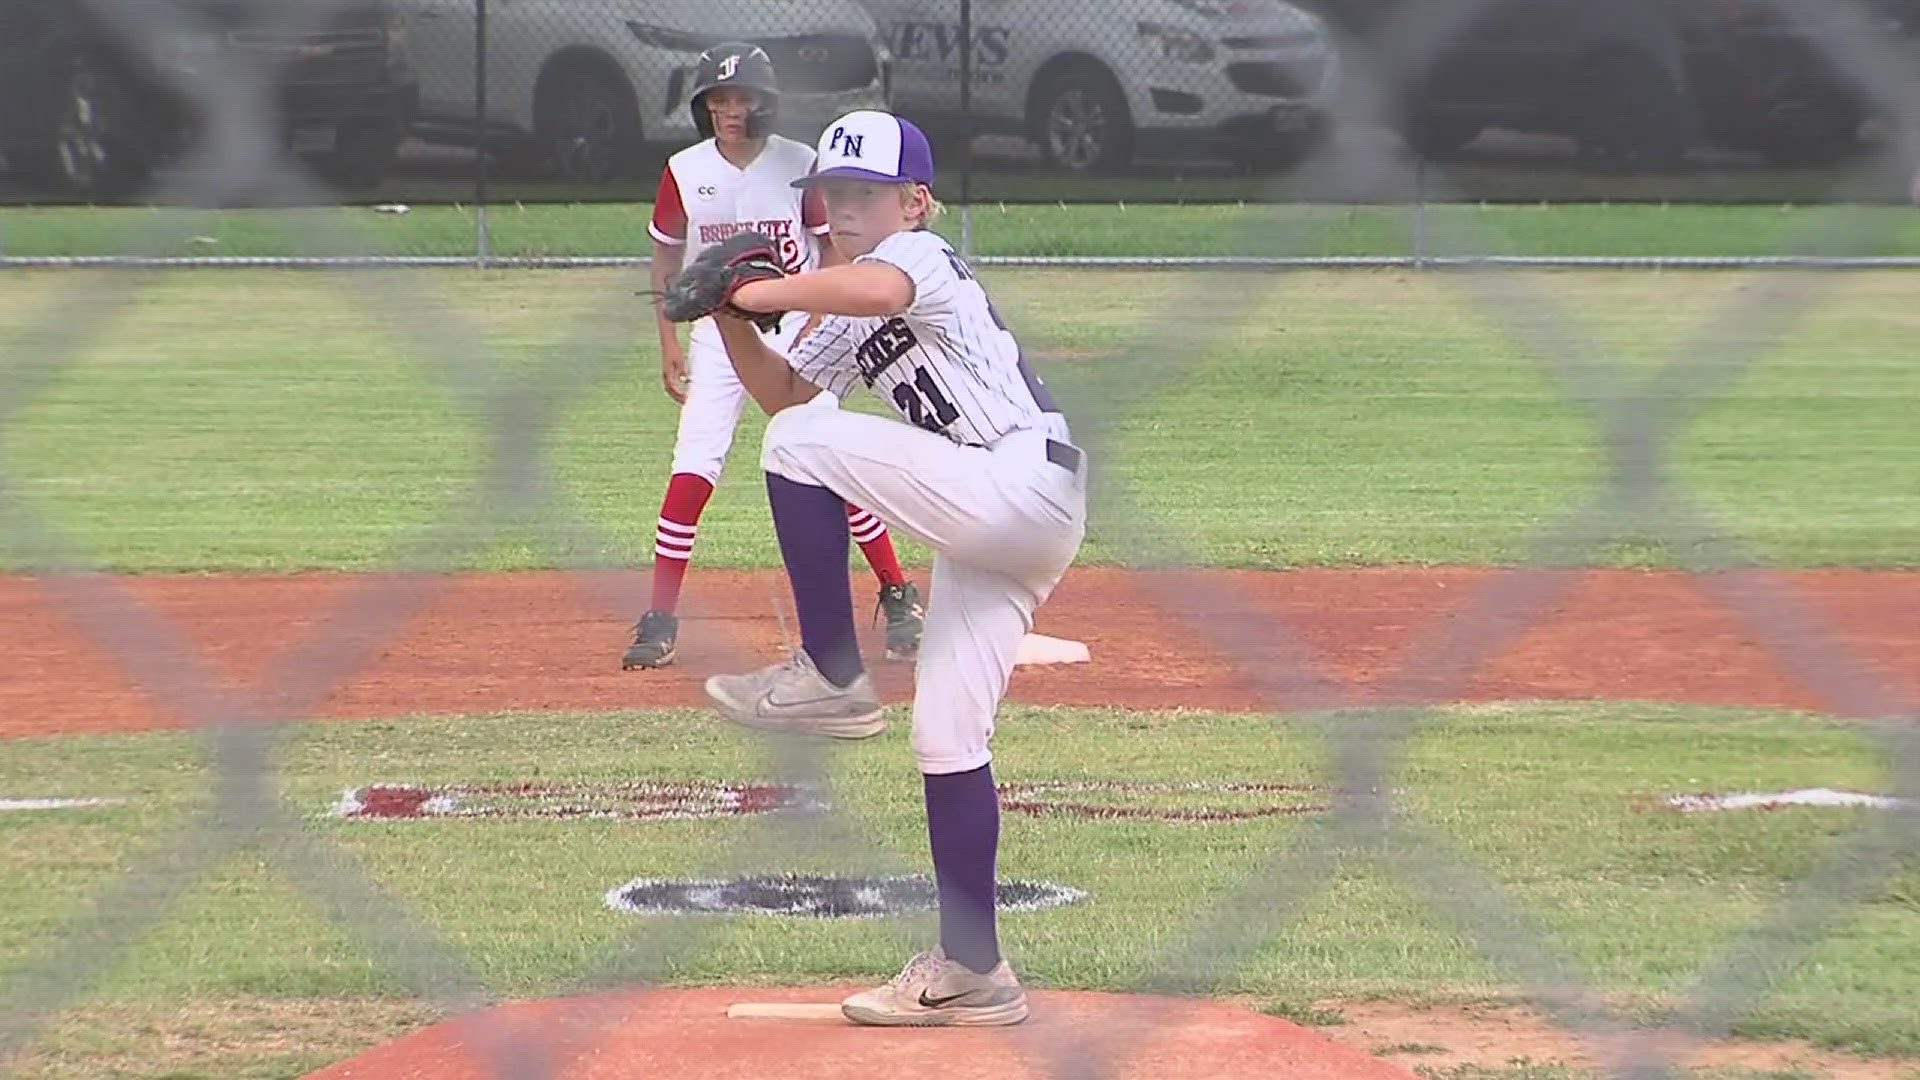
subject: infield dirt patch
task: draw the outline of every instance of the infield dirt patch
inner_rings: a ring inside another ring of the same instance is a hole
[[[783,644],[773,602],[787,587],[775,574],[701,571],[691,579],[679,664],[662,672],[621,672],[618,662],[634,612],[615,610],[564,574],[454,575],[391,636],[372,642],[371,661],[314,711],[325,718],[370,718],[410,714],[705,705],[698,683],[709,673],[777,659]],[[1504,648],[1453,696],[1459,700],[1643,699],[1710,704],[1816,708],[1832,705],[1795,680],[1761,638],[1685,574],[1594,570],[1582,574],[1560,602]],[[1215,645],[1210,613],[1165,603],[1146,577],[1119,569],[1074,570],[1041,613],[1036,631],[1087,642],[1092,663],[1018,670],[1009,695],[1015,701],[1044,704],[1245,710],[1263,705],[1250,682]],[[1209,576],[1280,620],[1329,677],[1360,687],[1378,687],[1398,670],[1415,638],[1461,618],[1461,603],[1495,570],[1209,571]],[[0,680],[0,737],[144,729],[192,722],[136,686],[125,663],[91,638],[40,582],[0,577],[0,633],[12,651]],[[229,686],[253,686],[353,594],[379,581],[346,573],[288,576],[155,576],[124,579],[133,593],[170,621]],[[1920,573],[1839,571],[1780,573],[1776,579],[1880,680],[1916,700],[1920,692]],[[881,662],[875,671],[888,700],[907,699],[911,669]],[[1280,655],[1277,640],[1254,640],[1245,649],[1254,663]],[[614,581],[629,594],[640,574]]]
[[[775,574],[702,571],[692,581],[679,666],[662,672],[620,672],[618,662],[632,616],[563,574],[453,575],[404,623],[363,643],[369,661],[311,711],[337,719],[522,710],[640,708],[705,704],[698,683],[709,672],[777,658],[783,641],[774,603],[786,590]],[[1831,707],[1793,677],[1757,628],[1744,625],[1694,580],[1675,573],[1583,572],[1570,590],[1461,684],[1453,700],[1634,699],[1767,707]],[[949,1061],[961,1041],[998,1076],[1045,1075],[1043,1061],[1021,1055],[1021,1040],[1114,1023],[1111,1010],[1132,1007],[1103,995],[1039,994],[1042,1024],[1019,1034],[884,1032],[835,1027],[795,1031],[724,1020],[724,1005],[747,994],[761,1000],[781,991],[699,990],[621,1000],[614,1025],[578,1023],[582,1002],[534,1002],[481,1015],[589,1040],[559,1047],[582,1077],[691,1065],[699,1077],[872,1075]],[[1042,612],[1037,631],[1087,642],[1092,663],[1017,671],[1010,697],[1037,704],[1238,710],[1289,705],[1261,700],[1243,670],[1281,661],[1277,640],[1246,640],[1232,659],[1216,647],[1218,619],[1125,570],[1076,569]],[[1490,1015],[1363,1006],[1347,1010],[1351,1023],[1319,1034],[1224,1003],[1181,1003],[1191,1010],[1142,1049],[1139,1075],[1185,1076],[1202,1059],[1208,1076],[1272,1075],[1407,1078],[1409,1066],[1493,1068],[1519,1057],[1589,1064],[1579,1044],[1515,1012]],[[1495,570],[1386,570],[1210,573],[1211,579],[1275,618],[1260,633],[1281,625],[1324,675],[1345,686],[1376,689],[1397,673],[1416,639],[1451,633],[1466,600]],[[41,581],[0,576],[0,631],[13,648],[0,682],[0,738],[145,729],[193,722],[134,683],[130,664],[94,639]],[[286,576],[161,576],[123,579],[132,593],[166,619],[215,677],[232,688],[256,687],[347,602],[380,580],[341,573]],[[1872,677],[1913,701],[1920,687],[1920,573],[1825,571],[1776,575],[1789,594]],[[328,1078],[480,1075],[461,1037],[471,1017],[430,1027],[316,1074]],[[1814,1066],[1836,1076],[1876,1079],[1905,1064],[1853,1061],[1808,1047],[1730,1044],[1704,1061],[1749,1067]],[[886,664],[876,673],[889,700],[908,698],[911,669]],[[638,595],[633,574],[610,580],[619,595]],[[724,1038],[728,1053],[683,1054]],[[1229,1044],[1246,1059],[1236,1065],[1219,1056]]]

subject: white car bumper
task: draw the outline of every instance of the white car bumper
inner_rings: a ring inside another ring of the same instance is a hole
[[[1142,141],[1148,145],[1211,146],[1253,138],[1285,138],[1306,136],[1324,123],[1340,78],[1338,58],[1330,49],[1265,50],[1225,48],[1217,60],[1206,64],[1158,64],[1129,87],[1130,106]]]

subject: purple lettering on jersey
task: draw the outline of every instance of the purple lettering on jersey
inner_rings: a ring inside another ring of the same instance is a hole
[[[1043,412],[1054,413],[1061,412],[1049,389],[1033,371],[1022,353],[1018,354],[1018,368],[1038,408]],[[954,272],[964,281],[977,282],[976,276],[966,262],[949,248],[945,254]],[[997,328],[1010,333],[1009,328],[991,300],[987,298],[986,305],[991,320]]]
[[[875,331],[856,349],[855,357],[862,377],[870,388],[879,376],[917,344],[917,338],[904,318],[897,316],[890,319]]]
[[[904,381],[894,384],[892,395],[894,402],[906,416],[910,423],[936,433],[942,432],[960,418],[960,412],[945,395],[938,383],[927,369],[915,366],[911,382]]]

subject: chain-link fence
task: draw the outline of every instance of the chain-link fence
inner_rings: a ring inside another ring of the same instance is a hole
[[[889,100],[926,123],[959,173],[941,186],[973,200],[1113,198],[1122,190],[1185,193],[1194,173],[1132,175],[1160,137],[1237,159],[1217,190],[1257,193],[1209,241],[1220,266],[1183,278],[1166,308],[1092,371],[1063,377],[1078,439],[1096,463],[1126,460],[1126,421],[1249,320],[1267,318],[1268,295],[1245,287],[1232,262],[1295,259],[1327,223],[1288,204],[1308,192],[1469,202],[1482,165],[1447,165],[1497,133],[1532,128],[1577,161],[1517,167],[1522,182],[1695,184],[1723,199],[1722,174],[1686,172],[1709,137],[1764,156],[1842,153],[1837,171],[1795,174],[1816,194],[1849,197],[1774,239],[1774,260],[1828,265],[1878,253],[1890,235],[1865,198],[1901,195],[1920,98],[1920,75],[1881,8],[1808,0],[1648,7],[1492,0],[1320,12],[1243,0],[1181,0],[1103,8],[1007,1],[795,5],[791,22],[760,2],[614,5],[421,0],[411,9],[332,0],[272,5],[6,0],[8,75],[29,72],[7,157],[31,178],[57,174],[172,210],[113,225],[114,256],[138,260],[176,251],[215,206],[289,207],[272,218],[297,257],[371,268],[393,253],[368,220],[325,210],[373,162],[392,184],[396,133],[449,152],[449,165],[420,165],[419,192],[495,205],[531,193],[568,200],[649,194],[662,152],[685,141],[690,57],[718,37],[754,36],[787,64],[784,115],[797,134],[850,103]],[[1920,837],[1920,754],[1911,701],[1862,664],[1741,545],[1708,526],[1667,465],[1676,429],[1747,372],[1778,330],[1819,302],[1832,275],[1803,268],[1733,297],[1670,364],[1649,374],[1613,361],[1535,280],[1491,262],[1507,245],[1472,216],[1406,217],[1432,253],[1470,268],[1461,285],[1486,317],[1508,326],[1567,399],[1587,409],[1606,446],[1607,480],[1590,504],[1540,530],[1522,565],[1490,577],[1387,687],[1363,693],[1320,670],[1289,625],[1191,568],[1203,560],[1134,493],[1101,486],[1098,532],[1129,563],[1157,566],[1156,595],[1195,615],[1193,633],[1231,659],[1273,710],[1320,710],[1338,770],[1332,811],[1217,902],[1192,908],[1141,984],[1149,990],[1204,991],[1236,968],[1344,858],[1364,855],[1416,888],[1554,1018],[1605,1041],[1619,1076],[1663,1075],[1669,1034],[1723,1035],[1852,901],[1887,880]],[[1487,661],[1550,608],[1598,548],[1624,533],[1656,536],[1827,704],[1881,740],[1895,803],[1837,838],[1804,881],[1706,967],[1664,1025],[1627,1029],[1542,929],[1449,842],[1406,812],[1392,775],[1408,741]],[[274,784],[275,747],[327,692],[351,679],[471,554],[511,528],[529,529],[560,553],[618,552],[569,510],[547,461],[550,431],[578,394],[631,363],[637,277],[607,284],[532,372],[496,361],[487,335],[437,295],[433,276],[365,269],[342,275],[341,300],[375,314],[483,425],[488,454],[467,501],[394,548],[253,696],[226,692],[186,640],[0,476],[0,542],[148,690],[203,724],[220,781],[213,806],[8,968],[0,1054],[30,1043],[49,1017],[80,999],[221,855],[268,852],[351,934],[425,998],[456,1012],[487,1001],[487,986],[446,939],[288,806]],[[90,331],[130,302],[145,278],[135,274],[76,278],[8,344],[3,423],[85,354]],[[715,862],[756,870],[806,854],[865,870],[897,862],[825,799],[804,813],[778,815]],[[1121,1026],[1038,1035],[1028,1044],[1057,1077],[1108,1077],[1159,1030],[1150,1011]],[[679,922],[642,930],[576,975],[579,986],[652,986],[707,940]],[[1541,81],[1503,103],[1467,78],[1494,62],[1454,51],[1517,10],[1543,39],[1510,49]],[[556,1076],[565,1062],[539,1031],[477,1031],[500,1077]],[[644,576],[584,554],[565,564],[608,613],[631,617]],[[778,779],[832,792],[819,748],[774,740],[766,746]],[[1713,66],[1753,50],[1776,101]],[[1115,57],[1112,67],[1023,49],[1034,39]],[[295,120],[323,115],[332,133],[307,146]],[[142,110],[162,104],[184,123],[166,135]],[[114,66],[136,53],[144,75]]]
[[[697,138],[687,99],[694,58],[717,37],[756,40],[768,49],[784,83],[782,132],[809,143],[825,119],[857,105],[890,105],[936,136],[943,188],[964,201],[1194,203],[1253,200],[1410,203],[1440,194],[1495,201],[1813,202],[1833,197],[1904,202],[1915,163],[1893,151],[1900,114],[1878,104],[1818,30],[1790,22],[1760,0],[1639,0],[1598,6],[1569,0],[1507,0],[1449,28],[1431,64],[1415,71],[1389,53],[1392,31],[1417,5],[1408,0],[1139,0],[1092,6],[1023,0],[806,0],[776,7],[736,0],[713,5],[503,0],[375,0],[294,35],[261,30],[255,4],[198,6],[191,26],[123,32],[75,0],[7,0],[0,29],[0,157],[7,162],[6,201],[124,201],[181,160],[212,119],[169,87],[228,56],[274,67],[274,131],[341,197],[360,204],[648,200],[664,157]],[[1329,142],[1363,142],[1432,170],[1392,169],[1330,185],[1300,165]],[[1883,45],[1906,56],[1920,44],[1920,16],[1909,0],[1844,0]],[[1342,106],[1371,70],[1386,98],[1375,115]],[[273,196],[234,191],[241,204]]]

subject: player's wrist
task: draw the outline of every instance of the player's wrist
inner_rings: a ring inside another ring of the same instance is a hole
[[[779,281],[771,280],[750,281],[737,288],[730,299],[732,306],[745,311],[760,312],[772,312],[780,309],[776,302]]]

